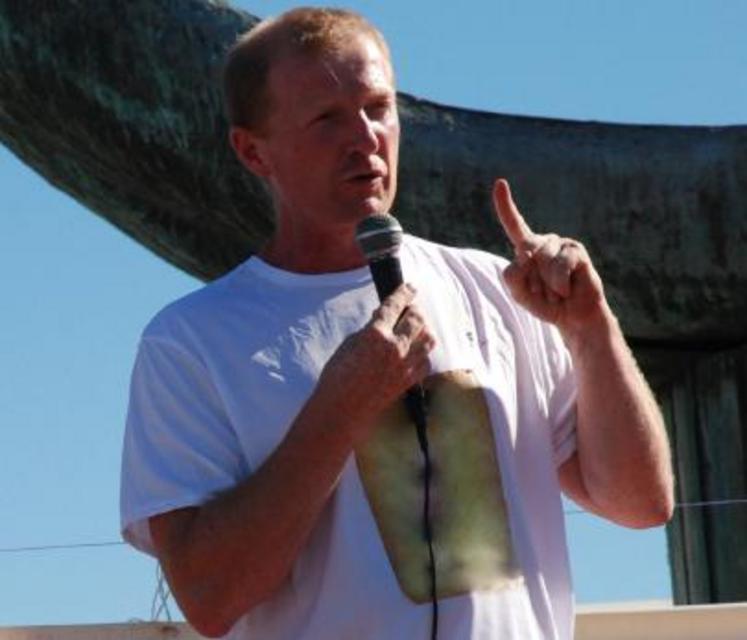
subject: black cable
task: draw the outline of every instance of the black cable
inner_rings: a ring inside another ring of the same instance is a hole
[[[425,409],[425,395],[421,385],[408,390],[406,402],[410,416],[415,424],[418,441],[424,458],[424,493],[423,516],[423,530],[428,548],[429,560],[429,571],[432,611],[431,634],[431,640],[437,640],[438,634],[438,610],[436,565],[433,544],[433,532],[430,514],[430,498],[432,474],[432,466],[429,451],[429,445],[426,431],[427,427],[427,419]]]

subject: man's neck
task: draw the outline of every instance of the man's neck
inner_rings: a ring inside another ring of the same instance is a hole
[[[356,241],[354,228],[340,227],[329,233],[299,233],[283,233],[279,229],[257,255],[273,266],[296,273],[328,273],[348,271],[366,265],[366,260]]]

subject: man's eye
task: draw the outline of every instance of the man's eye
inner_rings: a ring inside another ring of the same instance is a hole
[[[335,117],[335,112],[330,110],[328,111],[324,111],[318,114],[312,118],[312,123],[323,122],[331,120]]]
[[[387,100],[386,102],[378,102],[371,105],[366,109],[367,113],[370,118],[377,119],[384,117],[389,113],[390,109],[390,104]]]

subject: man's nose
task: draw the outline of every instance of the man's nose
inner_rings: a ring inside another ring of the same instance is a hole
[[[374,153],[379,150],[380,143],[377,130],[378,123],[369,117],[365,110],[360,110],[355,116],[353,128],[353,144],[357,150],[367,153]]]

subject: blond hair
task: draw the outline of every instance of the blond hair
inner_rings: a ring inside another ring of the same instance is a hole
[[[272,106],[268,88],[268,81],[271,68],[280,58],[291,55],[316,55],[338,50],[353,37],[360,34],[371,36],[389,61],[390,56],[388,47],[382,34],[362,16],[352,11],[342,9],[302,7],[287,12],[277,17],[264,20],[240,37],[228,52],[223,73],[224,102],[230,124],[260,131]]]

